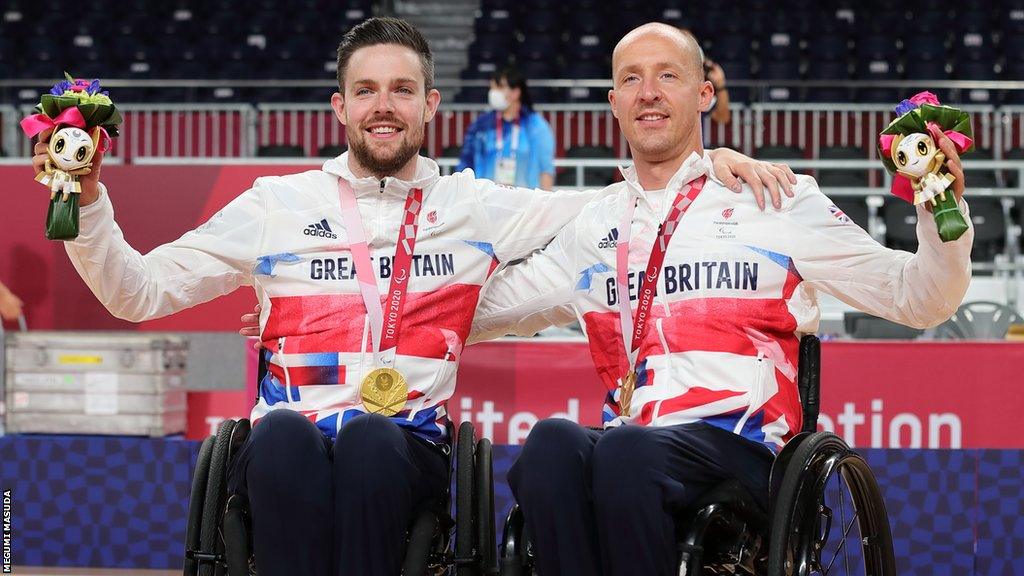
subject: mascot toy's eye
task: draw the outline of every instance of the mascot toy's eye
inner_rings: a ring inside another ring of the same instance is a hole
[[[63,137],[58,137],[54,145],[54,151],[58,154],[62,152],[65,146],[65,141]]]
[[[919,155],[924,156],[928,155],[929,151],[929,146],[925,140],[920,140],[917,145],[917,151]]]
[[[88,150],[86,146],[82,146],[78,148],[78,149],[75,155],[75,159],[80,162],[81,162],[85,159],[87,154],[88,154]]]
[[[905,166],[907,163],[907,158],[905,152],[901,151],[898,151],[896,159],[897,163],[901,166]]]

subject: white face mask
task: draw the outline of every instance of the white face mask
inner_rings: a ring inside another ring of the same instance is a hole
[[[507,97],[504,90],[492,88],[488,93],[488,102],[491,107],[499,111],[503,111],[507,109],[509,105]]]

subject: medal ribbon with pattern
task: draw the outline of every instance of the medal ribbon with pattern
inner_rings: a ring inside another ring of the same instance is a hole
[[[617,291],[618,296],[621,328],[628,366],[627,371],[621,380],[618,404],[622,416],[629,417],[631,401],[637,378],[636,365],[640,347],[647,333],[655,292],[669,243],[683,216],[702,189],[707,178],[703,175],[689,183],[689,189],[685,193],[680,189],[667,216],[661,225],[646,267],[638,296],[638,302],[635,317],[632,313],[628,290],[629,248],[632,221],[637,201],[629,202],[620,223],[616,249]],[[629,344],[626,336],[630,335]]]
[[[405,201],[403,220],[399,230],[388,293],[382,305],[362,222],[354,192],[350,184],[345,179],[338,179],[342,215],[356,271],[357,280],[370,323],[375,368],[363,378],[360,392],[364,406],[370,412],[393,416],[404,408],[409,393],[405,377],[394,368],[405,301],[411,274],[411,265],[415,247],[419,213],[422,207],[423,190],[419,188],[411,189]]]

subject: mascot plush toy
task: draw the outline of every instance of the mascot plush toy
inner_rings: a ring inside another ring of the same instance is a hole
[[[941,239],[946,242],[958,239],[968,228],[953,193],[947,191],[955,179],[946,168],[946,157],[929,131],[929,125],[934,124],[951,139],[959,154],[968,153],[973,147],[971,120],[968,114],[958,109],[941,105],[931,92],[922,92],[901,103],[894,109],[898,116],[879,136],[879,153],[888,171],[893,175],[892,194],[916,205],[930,203]]]
[[[47,152],[48,157],[43,170],[35,179],[51,191],[46,227],[46,238],[53,240],[70,240],[78,236],[80,177],[91,172],[93,158],[97,150],[105,152],[110,147],[110,137],[116,137],[122,118],[105,91],[101,91],[98,79],[91,82],[74,79],[65,73],[66,80],[55,85],[48,94],[42,96],[34,114],[21,120],[21,128],[31,138],[51,130]]]

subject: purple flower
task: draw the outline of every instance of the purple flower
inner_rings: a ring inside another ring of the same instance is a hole
[[[899,117],[919,107],[909,99],[903,99],[895,108],[895,112]]]
[[[51,95],[59,96],[63,94],[71,88],[72,84],[70,81],[64,80],[53,86],[50,91]]]
[[[89,85],[87,90],[88,94],[93,95],[100,91],[100,84],[98,79],[94,79]]]

